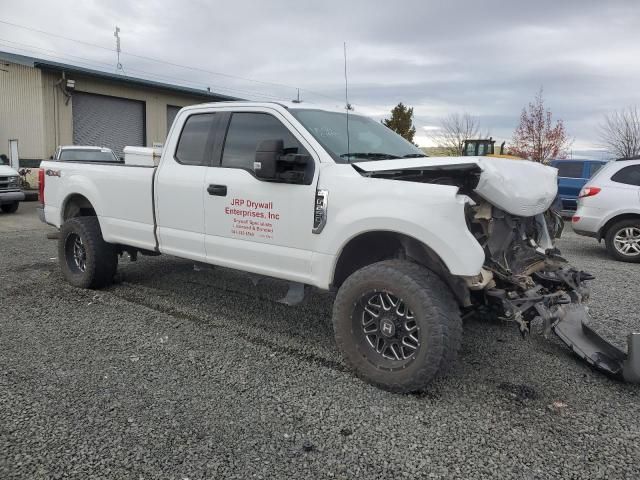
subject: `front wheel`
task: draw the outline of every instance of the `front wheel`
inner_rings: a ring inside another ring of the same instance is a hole
[[[77,287],[84,288],[99,288],[109,285],[112,281],[117,269],[117,253],[114,245],[104,241],[97,217],[75,217],[66,221],[61,228],[58,240],[58,256],[62,272],[68,282]]]
[[[19,202],[12,202],[14,203],[4,204],[0,205],[0,209],[5,213],[14,213],[18,210],[19,204]]]
[[[640,262],[640,220],[636,219],[620,220],[614,224],[606,231],[605,242],[607,249],[611,256],[618,260],[628,262]]]
[[[449,289],[434,273],[419,265],[407,261],[391,260],[372,264],[357,271],[346,280],[339,290],[334,304],[333,319],[336,340],[345,360],[361,378],[374,385],[393,392],[412,392],[422,390],[437,376],[447,371],[455,361],[461,344],[462,326],[459,308]]]

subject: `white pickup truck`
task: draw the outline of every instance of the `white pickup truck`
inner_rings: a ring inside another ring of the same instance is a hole
[[[423,152],[378,122],[359,115],[296,104],[233,102],[186,107],[178,113],[160,157],[154,149],[125,149],[125,164],[53,161],[42,163],[44,221],[59,228],[59,260],[64,277],[73,285],[86,288],[106,287],[114,278],[120,253],[167,254],[290,281],[291,304],[307,285],[336,292],[333,314],[336,341],[347,363],[366,381],[395,392],[419,391],[454,364],[462,339],[461,311],[480,312],[515,322],[524,336],[535,321],[556,332],[579,356],[611,375],[634,381],[640,379],[639,335],[630,336],[628,355],[594,335],[585,323],[589,274],[571,268],[551,243],[562,229],[561,219],[549,209],[556,194],[556,170],[533,162],[485,157],[427,158]]]
[[[9,166],[0,163],[0,210],[4,213],[15,213],[18,209],[19,203],[25,199],[25,195],[20,186],[19,173]]]

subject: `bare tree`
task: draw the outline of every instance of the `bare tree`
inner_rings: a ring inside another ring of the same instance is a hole
[[[454,113],[441,120],[440,127],[433,135],[433,140],[436,144],[446,155],[459,156],[463,155],[464,142],[469,139],[478,138],[480,128],[478,119],[467,113],[462,114]]]
[[[604,120],[599,129],[602,146],[606,148],[618,158],[629,159],[640,156],[640,113],[637,107],[631,107],[605,115]]]

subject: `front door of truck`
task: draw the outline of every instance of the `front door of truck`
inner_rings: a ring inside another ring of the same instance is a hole
[[[311,167],[317,166],[318,158],[300,135],[288,126],[287,120],[275,110],[266,107],[253,111],[227,112],[226,132],[222,146],[219,166],[208,168],[205,180],[205,249],[208,262],[266,275],[304,282],[308,281],[311,274],[311,250],[315,192],[318,168],[314,168],[313,179],[309,185],[266,181],[256,177],[253,170],[256,150],[259,143],[265,140],[282,140],[286,152],[310,155],[313,163]]]

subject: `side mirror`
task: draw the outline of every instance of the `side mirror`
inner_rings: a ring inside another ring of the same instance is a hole
[[[284,150],[284,141],[279,139],[277,140],[266,140],[259,143],[256,149],[254,164],[254,173],[258,178],[285,183],[304,184],[308,184],[313,176],[313,165],[311,157],[305,154],[297,154],[297,148]]]
[[[280,139],[278,140],[265,140],[259,143],[256,149],[254,164],[254,173],[258,178],[269,179],[275,179],[277,171],[277,164],[284,151],[284,141]]]

